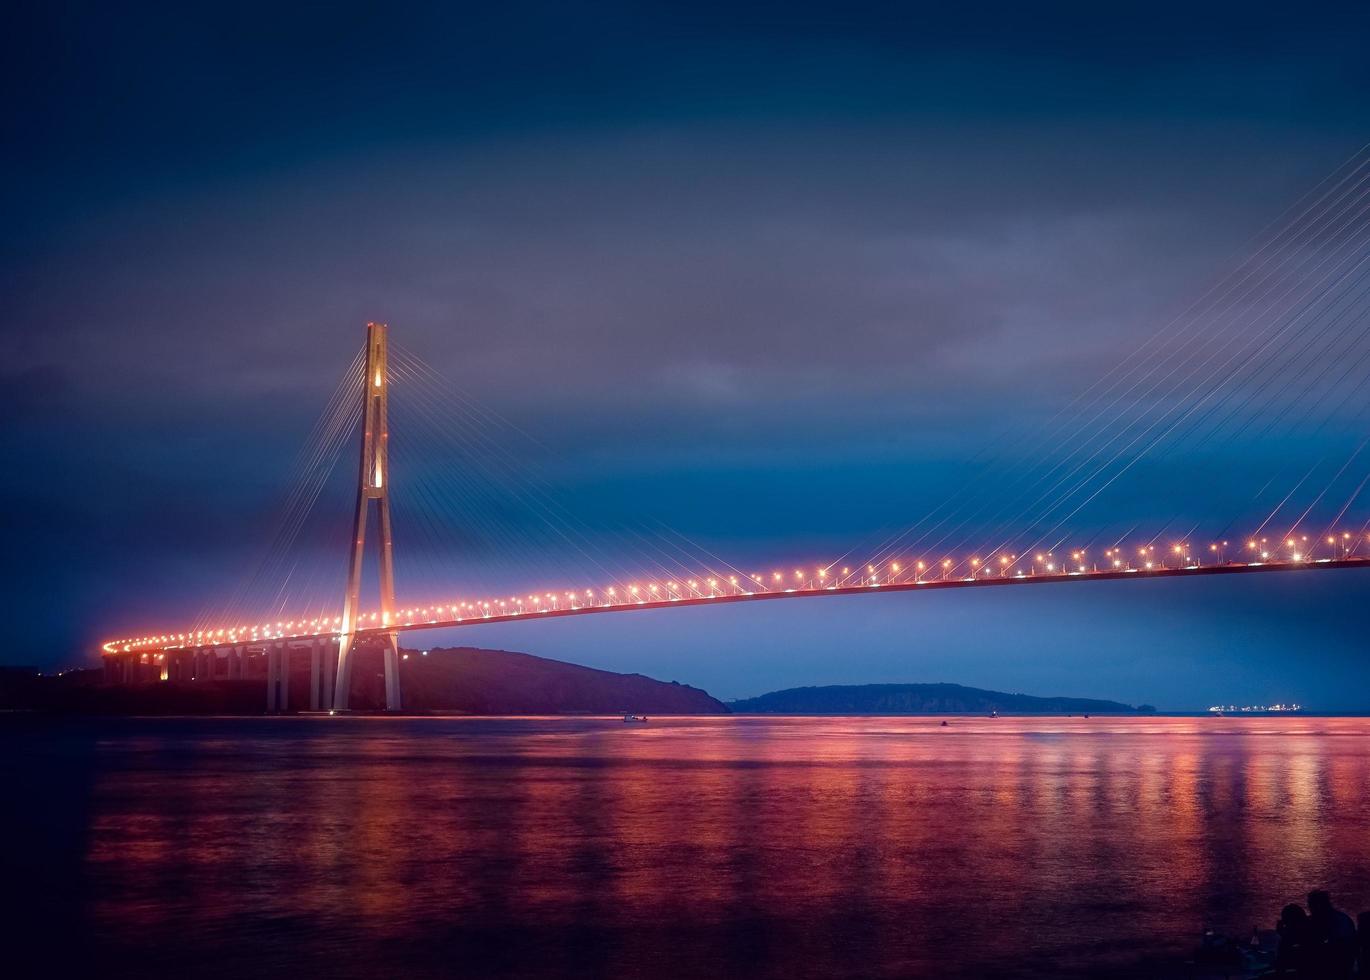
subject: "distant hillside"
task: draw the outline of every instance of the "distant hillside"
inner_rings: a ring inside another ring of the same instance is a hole
[[[1134,713],[1155,710],[1146,705],[1141,708],[1106,700],[1062,697],[1038,697],[985,690],[945,683],[926,684],[883,684],[792,688],[730,703],[731,710],[738,713],[863,714],[986,713],[993,711],[1023,713]]]
[[[431,649],[425,657],[412,650],[401,666],[401,683],[406,709],[460,710],[478,714],[620,713],[673,714],[725,714],[729,709],[705,691],[675,682],[663,682],[638,674],[620,674],[514,652],[463,647]]]

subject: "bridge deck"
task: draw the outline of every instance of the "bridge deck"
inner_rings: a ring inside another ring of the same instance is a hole
[[[1276,561],[1131,569],[1115,569],[1037,574],[989,575],[973,578],[927,579],[886,583],[747,591],[720,591],[716,594],[584,604],[464,616],[402,616],[392,625],[359,627],[355,632],[358,637],[398,632],[611,613],[757,601],[1008,586],[1268,573],[1287,573],[1370,567],[1370,557],[1301,561]],[[119,641],[103,645],[106,655],[241,644],[253,645],[278,642],[338,638],[336,629],[319,632],[242,633],[230,632],[194,639]]]

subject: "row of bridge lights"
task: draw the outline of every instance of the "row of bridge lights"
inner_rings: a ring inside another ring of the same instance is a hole
[[[909,564],[897,560],[866,565],[863,572],[847,566],[834,573],[830,565],[810,572],[795,568],[792,579],[780,571],[653,583],[601,589],[597,603],[595,590],[552,592],[505,599],[478,600],[397,611],[392,617],[374,612],[359,616],[357,628],[366,629],[584,609],[614,607],[665,601],[702,600],[777,592],[803,592],[951,580],[965,567],[964,581],[974,580],[1165,569],[1172,558],[1178,568],[1200,568],[1190,542],[1178,542],[1167,551],[1148,544],[1133,551],[1118,546],[1103,550],[1103,567],[1084,549],[1070,551],[1068,559],[1048,550],[1027,556],[1008,554],[957,561],[947,558],[931,564],[922,559]],[[149,636],[104,643],[106,653],[129,652],[138,648],[254,642],[340,634],[343,630],[342,616],[262,625]],[[1315,544],[1306,534],[1272,542],[1266,537],[1246,540],[1246,562],[1340,560],[1351,557],[1360,536],[1344,532],[1326,536],[1329,557],[1318,559]],[[1210,543],[1209,552],[1221,563],[1227,563],[1228,540]]]

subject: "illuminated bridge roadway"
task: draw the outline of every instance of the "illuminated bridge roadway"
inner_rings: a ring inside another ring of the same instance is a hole
[[[1248,562],[1224,561],[1200,562],[1182,546],[1173,547],[1169,565],[1161,557],[1146,559],[1155,548],[1140,549],[1137,562],[1119,557],[1121,549],[1108,549],[1103,566],[1079,563],[1069,570],[1057,567],[1050,554],[1025,563],[1003,555],[998,562],[973,559],[953,566],[945,559],[930,569],[923,563],[868,566],[857,571],[820,569],[647,582],[627,589],[575,590],[397,609],[388,621],[378,611],[360,615],[353,633],[358,646],[382,645],[397,632],[598,614],[759,601],[955,589],[1264,573],[1290,573],[1370,567],[1370,559],[1352,554],[1348,532],[1328,539],[1328,549],[1338,557],[1306,557],[1300,552]],[[157,679],[186,681],[264,677],[268,686],[267,710],[281,710],[292,705],[288,687],[291,651],[310,655],[307,700],[310,709],[334,706],[336,663],[343,636],[341,616],[330,620],[286,621],[119,639],[102,644],[109,680],[126,684]],[[1087,556],[1077,552],[1070,557],[1078,563]]]

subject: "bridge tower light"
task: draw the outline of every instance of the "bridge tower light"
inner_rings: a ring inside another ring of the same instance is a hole
[[[378,511],[380,616],[383,628],[395,623],[393,552],[387,471],[388,467],[388,416],[387,325],[379,323],[367,323],[365,378],[370,379],[362,404],[362,436],[357,498],[343,612],[341,619],[334,710],[345,710],[348,706],[359,616],[361,579],[367,521],[371,503],[375,500]],[[399,658],[397,632],[389,629],[383,631],[386,704],[387,710],[398,710],[401,706],[398,671]]]

